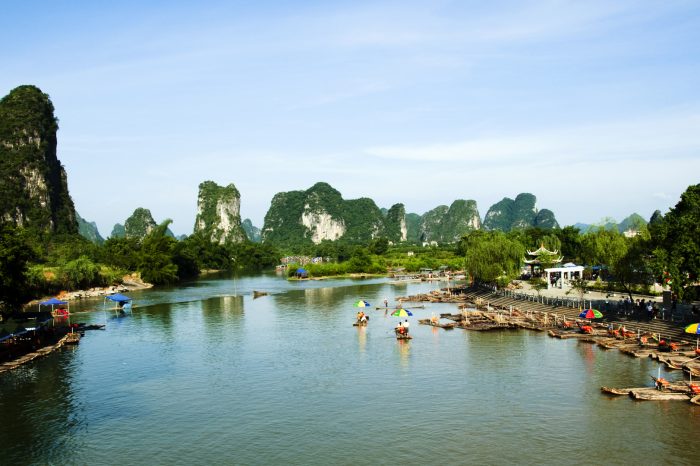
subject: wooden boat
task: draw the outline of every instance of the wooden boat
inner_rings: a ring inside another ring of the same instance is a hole
[[[79,329],[82,330],[104,330],[105,328],[105,324],[90,324],[86,325],[82,324],[79,324]]]
[[[376,305],[375,310],[384,310],[389,309],[394,310],[401,309],[401,307],[391,307],[377,306]],[[402,308],[407,310],[418,309],[425,309],[425,305],[417,305],[419,306],[404,307]]]
[[[456,322],[446,323],[440,323],[439,321],[435,321],[430,319],[420,319],[418,322],[419,324],[428,325],[430,326],[442,328],[447,330],[454,329],[457,324]]]
[[[602,392],[608,394],[621,396],[624,395],[629,395],[632,390],[634,390],[634,388],[617,388],[604,386],[600,388]]]
[[[404,333],[400,328],[396,328],[395,331],[395,333],[397,340],[409,340],[413,338],[407,333]]]
[[[263,291],[259,291],[253,290],[253,298],[255,299],[259,297],[268,295],[270,293]]]
[[[73,333],[69,333],[66,335],[65,344],[78,344],[80,340],[80,333],[76,332],[71,332]]]
[[[364,321],[355,321],[357,322],[353,323],[353,326],[357,326],[366,327],[368,323],[368,321],[366,320]]]

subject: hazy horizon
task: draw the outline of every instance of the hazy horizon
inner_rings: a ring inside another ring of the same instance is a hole
[[[659,3],[576,1],[469,2],[358,1],[233,3],[224,1],[140,3],[129,0],[115,4],[57,4],[39,1],[11,2],[3,7],[4,26],[0,33],[4,62],[0,91],[3,96],[21,84],[34,84],[51,97],[59,120],[58,157],[67,170],[69,190],[80,216],[95,223],[104,237],[138,207],[149,208],[157,222],[171,217],[175,234],[191,233],[195,220],[198,184],[209,179],[223,186],[233,182],[241,193],[241,216],[261,227],[274,193],[306,189],[323,180],[349,199],[371,197],[380,208],[403,202],[407,211],[420,214],[456,199],[475,199],[482,217],[493,203],[526,191],[536,195],[538,208],[552,210],[560,224],[597,223],[607,216],[619,221],[635,212],[648,220],[655,209],[667,213],[687,187],[700,181],[700,100],[698,93],[700,26],[700,3],[683,0]]]

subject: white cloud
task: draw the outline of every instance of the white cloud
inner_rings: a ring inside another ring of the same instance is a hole
[[[681,157],[696,156],[700,153],[700,134],[697,130],[700,125],[700,111],[685,111],[677,113],[599,124],[539,131],[533,134],[505,134],[500,137],[479,137],[452,143],[439,143],[424,145],[400,145],[371,147],[365,150],[367,154],[381,158],[397,160],[434,162],[439,161],[488,162],[536,161],[558,164],[564,162],[584,159],[595,160],[611,158]]]

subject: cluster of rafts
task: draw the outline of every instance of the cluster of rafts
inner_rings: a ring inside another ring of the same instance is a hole
[[[104,330],[107,324],[96,324],[72,323],[69,302],[54,297],[39,303],[39,309],[41,312],[43,306],[50,306],[53,319],[58,322],[63,321],[68,329],[65,344],[77,344],[86,330]],[[116,293],[111,295],[105,296],[104,305],[105,310],[109,309],[122,316],[132,312],[132,298],[119,293]],[[108,302],[114,305],[108,307]]]
[[[639,346],[630,348],[619,348],[628,354],[639,357],[647,356],[657,360],[668,368],[674,370],[680,370],[689,374],[689,380],[668,380],[661,376],[660,368],[656,377],[652,376],[653,387],[636,387],[628,388],[600,387],[604,393],[612,395],[626,395],[638,400],[685,401],[700,405],[700,383],[693,382],[693,375],[700,376],[700,351],[699,344],[700,340],[696,340],[695,349],[689,348],[690,342],[669,342],[656,335],[642,335],[637,339]],[[692,334],[700,339],[700,323],[694,323],[684,329],[685,333]]]
[[[413,338],[409,333],[409,327],[408,320],[406,319],[403,321],[399,320],[398,324],[394,328],[396,338],[399,340],[409,340]],[[356,320],[353,324],[353,326],[367,326],[370,318],[363,310],[359,310],[356,316]],[[391,316],[402,318],[406,318],[413,315],[411,311],[400,306],[392,311]],[[368,308],[372,306],[367,300],[360,300],[354,303],[354,307],[363,308]],[[389,310],[388,305],[384,308],[376,308]]]

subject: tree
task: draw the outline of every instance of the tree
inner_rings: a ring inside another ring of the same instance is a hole
[[[627,252],[629,245],[628,239],[616,229],[597,228],[583,236],[581,244],[582,248],[581,251],[582,259],[587,263],[593,265],[606,265],[610,273],[614,274],[618,271],[614,269]]]
[[[101,249],[101,262],[130,271],[136,271],[141,261],[141,250],[142,246],[140,241],[136,238],[120,238],[110,237],[105,242]]]
[[[371,241],[369,245],[369,250],[372,254],[379,255],[384,255],[388,251],[389,247],[389,240],[385,237],[381,237]]]
[[[173,251],[176,240],[165,233],[172,220],[167,219],[150,232],[142,241],[141,260],[139,268],[143,280],[150,283],[157,284],[168,284],[176,282],[178,277],[177,273],[178,271],[177,265],[172,262]]]
[[[64,284],[67,288],[78,289],[85,289],[94,285],[99,276],[99,269],[87,256],[80,256],[80,257],[67,263],[63,268]]]
[[[589,287],[588,281],[582,278],[577,278],[570,281],[571,289],[566,293],[568,294],[573,291],[577,292],[577,293],[582,301],[584,294],[588,291]]]
[[[528,281],[532,288],[536,291],[538,298],[540,297],[542,291],[548,288],[548,285],[546,280],[542,278],[537,277],[533,277]]]
[[[650,239],[648,233],[644,233],[634,237],[629,240],[629,246],[626,252],[618,261],[614,266],[616,280],[629,296],[630,300],[633,300],[632,295],[635,285],[639,285],[649,287],[654,281],[652,257],[650,253]]]
[[[656,265],[656,273],[659,278],[662,273],[667,273],[670,278],[671,289],[682,299],[688,285],[696,283],[700,274],[700,184],[688,187],[681,196],[681,200],[662,218],[650,225],[651,237],[651,244],[654,249],[654,261]]]
[[[581,238],[580,231],[578,228],[571,226],[567,226],[562,229],[555,232],[559,238],[561,249],[561,254],[570,261],[575,262],[581,260]]]
[[[34,258],[34,254],[23,230],[7,224],[0,224],[0,313],[6,314],[20,309],[22,305],[30,298],[30,290],[27,279],[28,263]]]
[[[486,232],[482,231],[474,231],[462,237],[457,250],[464,254],[465,270],[476,282],[496,283],[499,278],[508,279],[516,277],[519,273],[525,251],[521,243],[515,240],[509,239],[504,233],[497,231]]]

